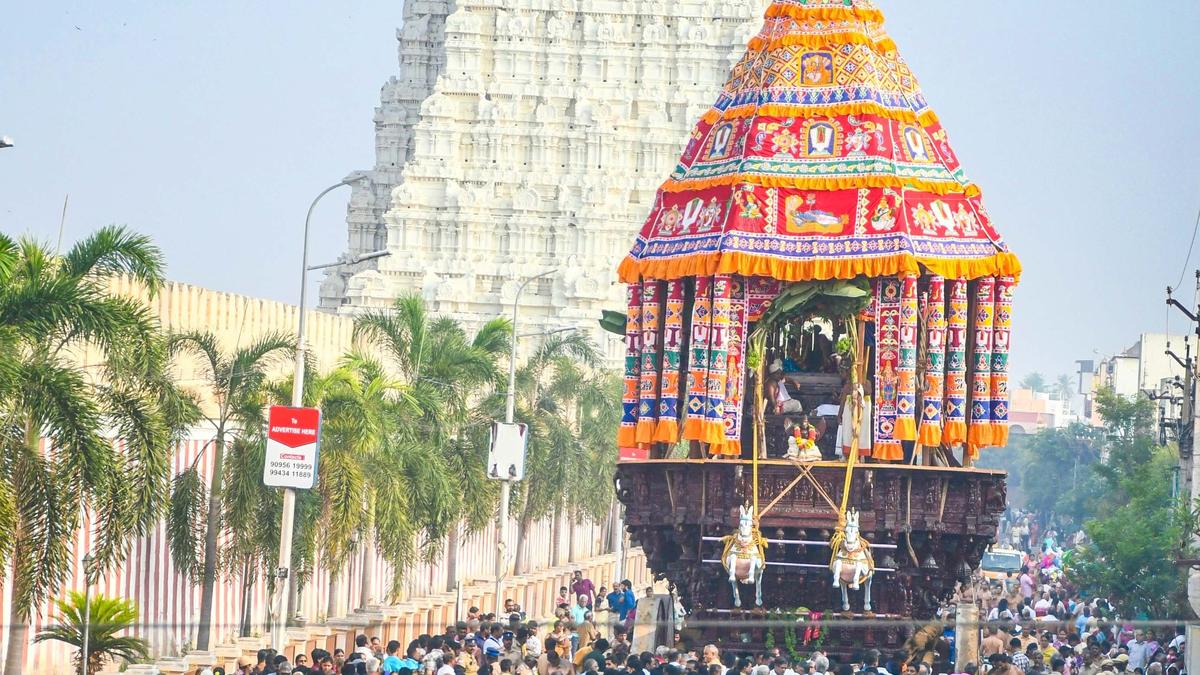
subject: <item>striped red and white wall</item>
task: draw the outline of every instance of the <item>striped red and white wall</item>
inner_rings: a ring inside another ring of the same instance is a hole
[[[153,658],[181,655],[194,645],[201,602],[200,586],[192,584],[174,565],[168,547],[165,521],[158,524],[152,533],[133,542],[123,563],[105,573],[92,588],[92,593],[132,599],[140,609],[139,621],[132,633],[149,641]],[[569,549],[578,561],[599,555],[607,550],[604,528],[597,524],[570,525],[561,528],[560,561],[552,561],[553,524],[549,518],[528,527],[528,563],[531,569],[544,568],[565,560]],[[380,556],[353,555],[337,586],[337,616],[348,614],[359,606],[365,563],[372,566],[370,599],[376,604],[386,597],[391,581],[391,568]],[[243,588],[238,578],[220,578],[215,590],[212,634],[214,644],[231,643],[239,631]],[[460,580],[493,578],[497,548],[494,527],[461,540],[457,561]],[[433,562],[419,564],[406,575],[405,588],[408,599],[443,592],[447,586],[446,555]],[[25,673],[70,673],[70,650],[57,641],[29,645]],[[329,606],[329,572],[319,567],[299,597],[300,613],[311,620],[326,616]],[[173,460],[173,473],[178,473],[197,462],[206,481],[211,474],[213,452],[204,451],[206,439],[197,437],[180,444]],[[71,580],[52,595],[57,599],[70,590],[83,591],[83,559],[92,546],[90,530],[82,526],[73,545]],[[268,633],[266,585],[260,581],[250,588],[253,635]],[[54,623],[55,611],[51,600],[35,611],[29,635],[30,640],[43,628]],[[7,619],[12,596],[11,570],[7,570],[0,591],[0,610]],[[7,652],[8,631],[0,629],[0,654]],[[511,522],[509,530],[515,538],[516,524]]]

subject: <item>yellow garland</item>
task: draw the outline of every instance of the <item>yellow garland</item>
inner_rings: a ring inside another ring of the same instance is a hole
[[[919,257],[907,252],[869,258],[791,260],[733,251],[695,254],[674,258],[637,260],[627,255],[618,268],[619,280],[625,283],[635,283],[642,279],[664,280],[724,274],[736,274],[772,278],[784,281],[806,281],[855,278],[861,275],[874,278],[904,274],[920,274],[922,265],[931,273],[948,278],[975,279],[986,276],[1010,276],[1019,279],[1022,266],[1014,253],[1000,252],[986,258],[974,259]],[[689,435],[685,424],[685,438],[703,440],[698,426]],[[687,424],[699,424],[703,420],[691,419]]]
[[[806,105],[778,103],[755,105],[750,103],[738,106],[722,111],[712,107],[701,117],[701,121],[711,124],[721,121],[756,116],[804,119],[814,117],[822,117],[846,115],[872,115],[882,118],[908,123],[916,123],[928,127],[940,121],[932,109],[926,110],[919,115],[908,109],[899,110],[882,106],[872,101],[858,101],[824,105]]]
[[[767,542],[762,536],[756,523],[751,531],[751,545],[756,548],[760,559],[765,562],[765,550],[767,547]],[[736,542],[737,534],[723,536],[723,550],[721,560],[724,566]]]
[[[892,175],[876,175],[844,177],[777,176],[738,172],[720,176],[680,180],[669,179],[659,187],[662,192],[673,193],[702,190],[714,187],[738,185],[755,185],[765,187],[821,191],[846,190],[869,188],[912,189],[939,195],[961,194],[971,197],[978,196],[981,190],[974,184],[963,185],[957,182],[937,182],[924,179],[908,178]]]

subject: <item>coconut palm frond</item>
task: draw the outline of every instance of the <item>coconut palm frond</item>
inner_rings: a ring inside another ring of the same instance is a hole
[[[195,582],[203,573],[203,556],[205,528],[208,512],[208,500],[206,487],[197,467],[193,466],[174,477],[167,521],[168,543],[174,565]]]
[[[19,449],[12,466],[12,481],[16,494],[17,517],[20,523],[15,548],[24,553],[15,558],[15,572],[13,583],[13,598],[20,616],[28,616],[32,608],[40,605],[52,590],[60,587],[68,577],[71,558],[71,544],[77,531],[79,515],[79,493],[70,485],[73,481],[33,448],[26,446]]]
[[[18,376],[22,384],[19,406],[28,413],[29,429],[40,430],[51,440],[54,459],[61,464],[75,495],[104,484],[116,476],[117,453],[114,447],[100,435],[103,418],[91,388],[79,370],[46,358],[28,360],[20,365]]]
[[[76,243],[63,258],[63,269],[66,274],[76,277],[109,277],[123,274],[131,276],[146,286],[152,295],[161,287],[165,280],[165,259],[161,251],[149,237],[135,233],[125,227],[112,225],[100,228],[84,239]]]

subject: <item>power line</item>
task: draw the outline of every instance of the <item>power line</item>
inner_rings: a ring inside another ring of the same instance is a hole
[[[1193,231],[1187,254],[1177,282],[1172,288],[1178,289],[1181,284],[1189,264],[1198,232],[1200,232],[1200,207],[1197,211],[1196,220]]]

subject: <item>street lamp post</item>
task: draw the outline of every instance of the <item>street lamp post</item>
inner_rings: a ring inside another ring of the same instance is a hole
[[[345,264],[351,264],[387,255],[387,251],[379,251],[356,257],[343,263],[335,263],[310,267],[308,263],[309,237],[311,217],[319,201],[328,193],[343,186],[351,185],[366,178],[366,174],[354,173],[319,193],[309,207],[305,221],[302,251],[302,268],[299,307],[298,335],[294,366],[294,376],[291,403],[292,407],[300,407],[302,403],[306,346],[306,314],[307,280],[309,271]],[[284,488],[276,591],[278,595],[272,635],[272,647],[281,654],[286,644],[285,638],[288,590],[288,582],[292,552],[292,536],[294,524],[295,492],[292,488]]]
[[[511,478],[506,474],[501,477],[501,493],[497,526],[497,535],[498,545],[495,575],[495,599],[498,616],[503,611],[502,585],[507,569],[507,552],[506,547],[509,519],[509,504],[511,493]],[[509,373],[506,395],[505,424],[514,423],[515,407],[515,384],[518,336],[517,329],[520,297],[527,285],[534,280],[546,277],[555,273],[558,269],[553,269],[528,278],[520,284],[514,297],[511,328],[513,336],[510,347]]]
[[[84,591],[84,607],[82,627],[82,640],[81,655],[82,675],[89,675],[90,618],[91,571],[94,558],[90,552],[83,557],[83,565],[85,586]]]

